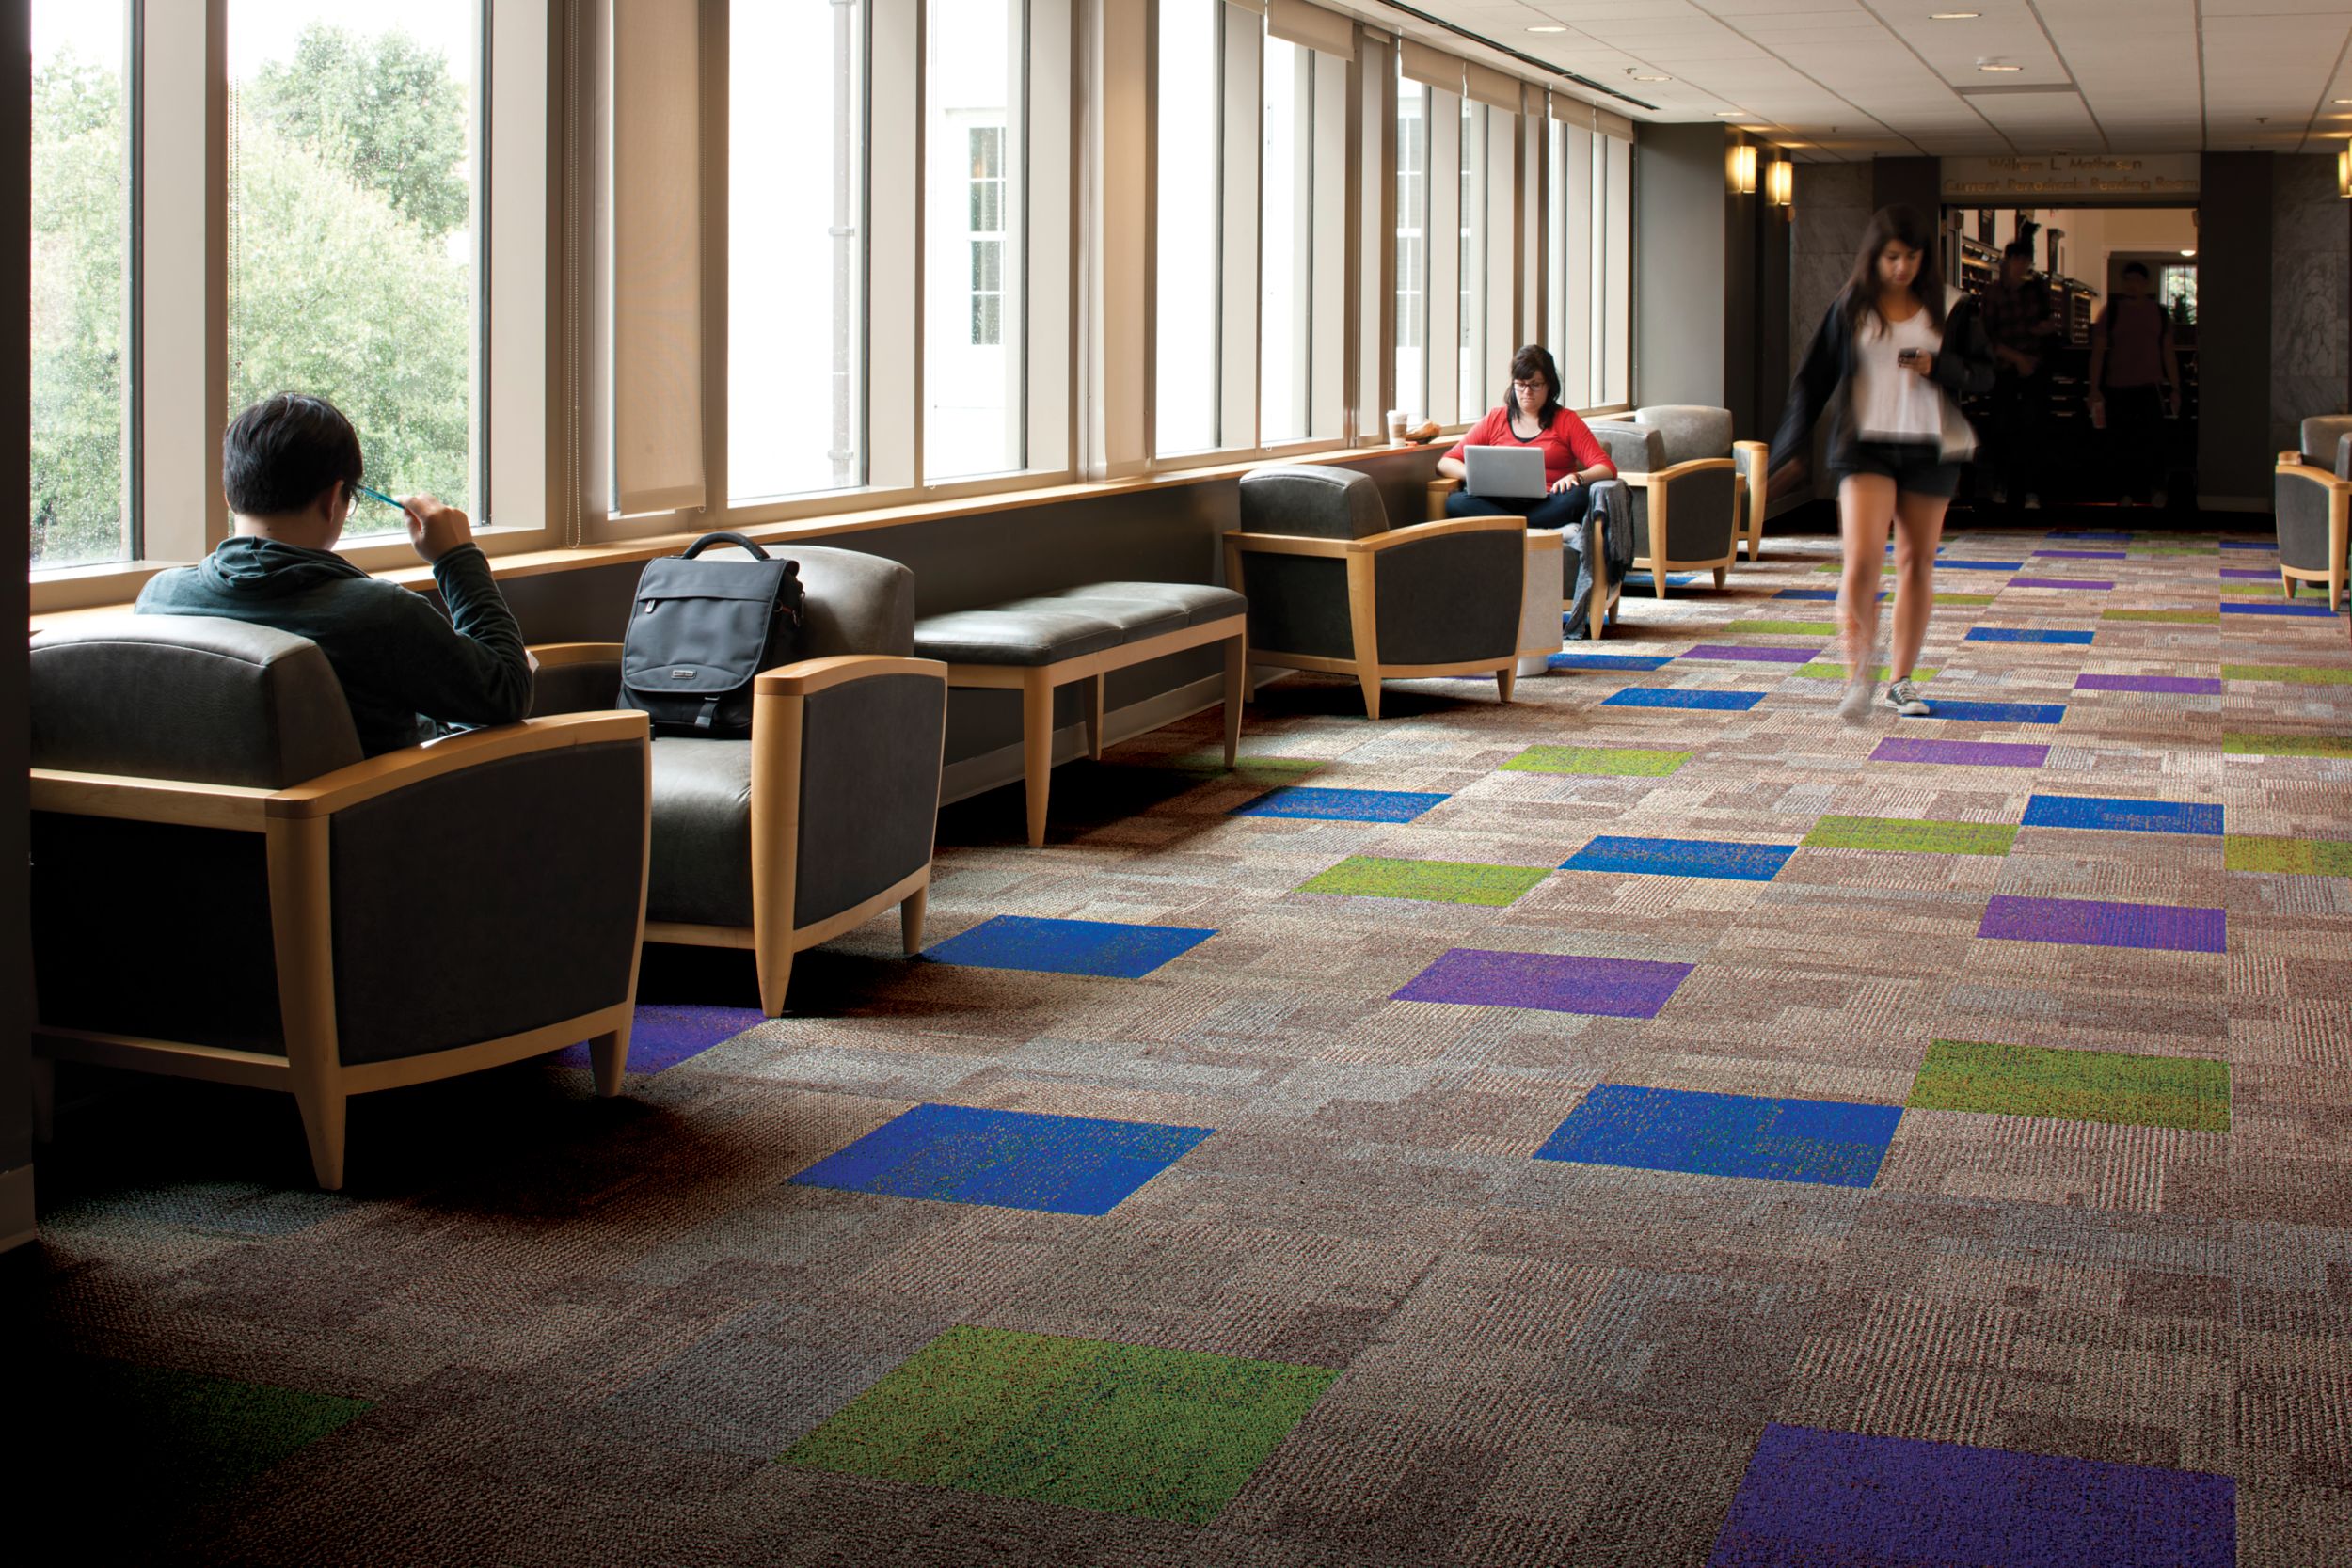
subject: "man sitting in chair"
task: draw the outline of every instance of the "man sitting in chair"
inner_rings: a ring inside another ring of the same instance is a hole
[[[1536,343],[1520,348],[1511,361],[1512,385],[1503,404],[1488,413],[1438,462],[1438,473],[1466,481],[1466,488],[1446,498],[1449,516],[1522,515],[1533,529],[1558,530],[1581,521],[1588,513],[1591,483],[1617,476],[1598,441],[1578,415],[1559,402],[1560,377],[1552,355]],[[1466,456],[1471,447],[1530,450],[1542,455],[1542,483],[1526,494],[1473,494]]]
[[[363,750],[370,757],[430,738],[435,725],[477,726],[516,722],[526,716],[532,697],[532,666],[516,620],[503,600],[465,514],[421,494],[396,501],[359,487],[363,461],[357,433],[343,415],[324,399],[284,392],[249,406],[230,422],[224,438],[223,484],[236,531],[198,565],[166,572],[150,580],[134,608],[140,613],[212,616],[271,626],[318,643],[342,685]],[[332,552],[355,502],[362,494],[403,511],[411,546],[429,565],[450,618],[420,593],[373,578]]]

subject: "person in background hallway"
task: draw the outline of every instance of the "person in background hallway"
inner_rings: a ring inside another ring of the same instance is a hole
[[[2047,413],[2050,383],[2047,359],[2062,328],[2051,292],[2044,281],[2033,276],[2031,228],[2005,247],[1997,278],[1984,290],[1979,307],[1985,332],[1997,365],[1993,393],[1992,502],[2003,506],[2013,494],[2029,509],[2038,507],[2043,465],[2042,426]]]
[[[2137,261],[2123,266],[2116,293],[2094,323],[2091,335],[2090,404],[2095,423],[2104,423],[2122,471],[2122,500],[2126,506],[2154,499],[2165,469],[2161,423],[2168,410],[2176,419],[2180,412],[2180,375],[2170,317],[2161,302],[2150,296],[2150,270]]]
[[[1931,611],[1935,552],[1949,501],[1976,440],[1956,402],[1960,393],[1983,391],[1994,383],[1993,355],[1974,302],[1945,287],[1937,262],[1933,226],[1910,206],[1890,206],[1872,216],[1849,280],[1823,318],[1788,392],[1786,415],[1772,448],[1769,493],[1802,477],[1815,422],[1828,416],[1825,465],[1836,478],[1844,558],[1838,607],[1848,686],[1837,714],[1850,724],[1865,721],[1875,694],[1876,638],[1883,556],[1893,525],[1898,581],[1887,703],[1902,717],[1931,713],[1911,679]]]
[[[1522,515],[1532,529],[1557,530],[1582,521],[1590,504],[1589,483],[1616,476],[1616,471],[1586,424],[1559,400],[1561,381],[1553,356],[1540,345],[1530,344],[1516,352],[1511,366],[1512,383],[1502,404],[1487,414],[1438,460],[1438,472],[1457,479],[1466,479],[1465,452],[1469,446],[1534,445],[1542,449],[1549,494],[1539,499],[1479,497],[1459,489],[1447,498],[1448,516]]]
[[[420,495],[400,500],[411,546],[429,565],[449,617],[421,594],[370,575],[333,552],[358,495],[363,458],[356,431],[326,399],[280,393],[248,407],[230,422],[223,442],[223,485],[236,531],[198,565],[163,572],[149,582],[134,607],[137,613],[214,616],[278,628],[319,643],[342,689],[364,752],[372,756],[431,737],[429,720],[463,726],[509,723],[526,717],[533,688],[533,662],[464,513]]]

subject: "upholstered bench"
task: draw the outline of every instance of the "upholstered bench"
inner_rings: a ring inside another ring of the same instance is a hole
[[[1053,752],[1054,690],[1075,680],[1090,680],[1086,714],[1089,756],[1100,759],[1104,742],[1104,675],[1109,672],[1219,641],[1225,642],[1224,747],[1228,766],[1235,760],[1244,694],[1245,599],[1231,590],[1206,585],[1154,582],[1103,582],[1066,589],[1056,594],[925,617],[914,627],[916,657],[946,662],[949,687],[1016,690],[1022,693],[1023,744],[1028,841],[1032,847],[1043,844]]]

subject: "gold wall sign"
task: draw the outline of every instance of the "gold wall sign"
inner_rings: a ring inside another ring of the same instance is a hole
[[[2200,156],[2190,153],[2133,156],[2083,155],[1947,157],[1940,160],[1942,193],[1945,201],[1972,205],[2010,201],[2042,207],[2108,203],[2192,203],[2200,194]]]

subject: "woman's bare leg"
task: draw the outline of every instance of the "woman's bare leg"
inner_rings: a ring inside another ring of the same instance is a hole
[[[1898,499],[1894,481],[1886,476],[1855,474],[1844,477],[1838,489],[1838,504],[1844,554],[1837,609],[1842,648],[1849,684],[1874,682],[1878,604],[1883,554]]]
[[[1901,680],[1911,677],[1931,615],[1935,554],[1948,505],[1948,499],[1906,493],[1897,499],[1895,557],[1898,583],[1891,647],[1892,678]]]

